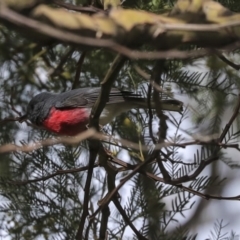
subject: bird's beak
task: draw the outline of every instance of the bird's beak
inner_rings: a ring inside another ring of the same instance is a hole
[[[18,118],[18,122],[22,123],[24,121],[28,119],[27,116],[27,114],[24,115]]]

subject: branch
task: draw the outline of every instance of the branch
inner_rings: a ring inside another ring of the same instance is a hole
[[[126,58],[120,55],[117,55],[114,60],[106,75],[104,79],[101,83],[101,91],[99,96],[93,107],[91,112],[89,126],[91,127],[95,127],[97,130],[99,127],[99,118],[108,100],[112,85],[116,78],[119,72],[123,66],[126,60]],[[115,178],[117,173],[115,167],[108,163],[108,157],[99,141],[99,146],[96,150],[100,151],[100,163],[104,168],[107,174],[108,187],[108,191],[111,192],[115,187]],[[102,218],[100,230],[100,239],[104,239],[106,234],[108,218],[110,214],[107,204],[101,209],[102,211]]]
[[[120,147],[123,147],[127,149],[132,149],[142,151],[150,151],[153,147],[151,144],[150,146],[144,145],[139,146],[139,144],[130,141],[125,139],[120,139],[113,136],[105,135],[101,133],[96,132],[92,127],[86,131],[80,134],[75,137],[67,137],[49,138],[42,141],[36,142],[21,146],[14,144],[7,144],[0,146],[0,153],[17,152],[21,151],[22,152],[30,152],[36,150],[45,146],[51,146],[59,144],[63,144],[74,145],[80,142],[90,138],[99,140],[106,143]],[[193,141],[180,143],[170,142],[166,142],[155,145],[155,149],[158,150],[165,148],[174,146],[184,148],[188,146],[197,145],[207,145],[218,146],[222,148],[233,148],[240,151],[239,144],[225,144],[218,141],[219,140],[214,138],[211,140],[205,140],[207,141],[201,140],[202,141],[197,140]],[[6,118],[0,122],[17,121],[17,119]]]
[[[130,34],[124,31],[123,36],[114,37],[106,39],[87,37],[80,36],[68,30],[62,30],[61,28],[54,27],[23,16],[1,5],[0,12],[0,19],[14,26],[19,30],[24,30],[25,33],[30,32],[32,37],[35,35],[32,32],[38,33],[34,36],[38,36],[37,40],[48,44],[51,40],[49,37],[61,43],[67,43],[75,46],[104,47],[116,51],[129,58],[136,59],[142,58],[143,59],[182,59],[202,57],[212,54],[216,54],[216,50],[214,51],[210,49],[204,49],[188,52],[184,51],[172,50],[156,52],[144,52],[134,51],[115,42],[112,40],[122,39]],[[187,37],[189,32],[193,36],[199,32],[206,32],[207,35],[210,32],[218,32],[231,27],[236,27],[240,25],[240,20],[231,21],[221,24],[200,24],[174,23],[168,24],[166,18],[156,15],[151,14],[147,17],[151,18],[152,27],[159,30],[159,36],[163,33],[162,37],[168,36],[172,38],[176,35],[171,36],[171,34],[167,35],[164,33],[167,31],[177,31],[175,30],[186,31]],[[199,38],[197,36],[193,37],[192,42],[190,38],[188,43],[194,43],[210,47],[217,47],[216,42],[221,46],[228,44],[224,50],[227,51],[231,51],[239,47],[240,43],[236,34],[230,39],[229,32],[221,38],[218,37],[217,41],[212,41],[212,37],[210,43],[204,43],[204,39],[208,40],[208,38]],[[110,21],[106,16],[106,23],[118,20],[117,17],[120,13],[127,14],[127,10],[116,10],[110,15],[111,19]],[[170,39],[164,38],[162,40],[166,43]],[[177,44],[171,47],[173,48],[180,44],[179,40],[178,40]],[[94,29],[93,35],[97,35],[95,27]],[[89,15],[89,22],[94,20]],[[152,36],[154,41],[156,40],[156,35]],[[133,41],[139,38],[137,34]],[[70,11],[68,17],[72,17]],[[54,10],[50,8],[50,11],[56,11],[56,9]],[[119,26],[118,21],[115,27]],[[133,11],[133,13],[138,13],[138,11]],[[143,32],[138,33],[142,36]],[[98,32],[102,32],[100,28]],[[109,36],[109,32],[105,34]],[[178,33],[177,38],[180,39]],[[200,39],[199,43],[196,39]],[[158,45],[162,45],[160,41]],[[114,29],[114,34],[117,33]],[[220,40],[224,41],[221,44]],[[154,20],[153,15],[156,19]],[[53,24],[60,23],[58,22]]]
[[[108,205],[111,200],[122,186],[129,180],[138,172],[145,166],[152,161],[157,157],[155,152],[153,152],[149,157],[147,160],[136,166],[132,172],[123,179],[121,181],[119,185],[113,190],[105,196],[104,201],[101,202],[101,204],[99,204],[99,208],[90,216],[90,219],[94,217],[98,214],[98,212],[102,210],[102,208],[106,205]]]
[[[93,169],[94,163],[96,158],[101,150],[102,157],[100,154],[100,160],[104,167],[108,175],[108,187],[111,191],[111,183],[115,188],[115,179],[116,171],[110,166],[108,166],[107,159],[104,152],[100,141],[96,140],[90,140],[89,143],[89,149],[90,153],[89,166],[87,178],[85,186],[84,204],[83,213],[81,219],[76,237],[77,240],[81,240],[83,235],[84,225],[86,218],[88,215],[88,207],[90,187]],[[99,118],[105,106],[108,99],[112,84],[116,78],[117,75],[121,69],[126,59],[119,54],[115,59],[108,71],[104,79],[101,84],[102,86],[100,94],[92,109],[90,116],[89,122],[89,126],[98,129],[99,127]],[[107,203],[101,210],[103,211],[101,228],[100,229],[100,237],[105,237],[106,229],[106,220],[110,214],[108,210]]]
[[[167,184],[175,186],[178,188],[182,189],[195,195],[205,199],[207,200],[211,199],[224,200],[235,200],[240,201],[240,195],[235,196],[231,197],[216,196],[214,195],[204,194],[195,190],[194,190],[191,188],[181,185],[182,182],[175,182],[174,180],[169,182],[166,182],[164,178],[159,177],[153,174],[142,170],[138,172],[141,173],[145,176],[146,176],[155,181],[161,182]],[[113,157],[111,161],[124,167],[127,170],[136,168],[135,167],[135,166],[131,164],[126,163],[118,159],[114,158]],[[204,161],[206,165],[205,166],[213,161],[214,161],[218,158],[209,158],[209,159]],[[191,176],[187,178],[190,178],[195,177],[194,174]],[[198,172],[199,172],[199,170],[195,171]]]
[[[115,58],[104,79],[101,83],[101,91],[99,96],[97,100],[92,108],[89,125],[90,127],[92,126],[98,129],[99,125],[99,118],[108,100],[111,89],[111,87],[119,72],[123,66],[126,60],[127,59],[119,54],[115,57]]]
[[[154,104],[155,102],[157,116],[159,120],[158,136],[158,140],[157,143],[160,144],[164,144],[167,135],[167,131],[168,127],[166,122],[167,116],[163,113],[162,106],[160,99],[159,92],[155,87],[154,89],[153,96]],[[158,60],[155,64],[151,78],[152,78],[154,83],[159,86],[160,84],[161,86],[161,77],[163,73],[164,69],[165,60]],[[170,176],[169,175],[163,164],[159,149],[158,148],[157,150],[155,146],[155,151],[157,151],[157,162],[164,179],[166,179],[166,181],[170,180]]]
[[[183,190],[193,194],[207,200],[211,199],[224,200],[233,200],[240,201],[240,195],[238,195],[230,197],[218,196],[216,195],[204,194],[193,189],[182,185],[180,184],[176,184],[170,183],[170,185],[172,185]],[[161,182],[166,183],[163,178],[161,178],[150,173],[148,173],[147,176],[153,180],[159,182]],[[168,182],[167,184],[169,184]]]
[[[80,222],[76,236],[76,240],[82,240],[83,238],[83,232],[86,219],[89,214],[88,209],[90,191],[91,183],[92,178],[93,170],[98,153],[98,150],[100,146],[100,142],[96,140],[93,140],[89,141],[89,151],[90,153],[88,170],[87,177],[84,189],[85,195],[84,193],[83,207],[83,211],[82,213]]]
[[[102,210],[102,216],[100,226],[99,236],[99,240],[105,240],[106,238],[106,240],[109,238],[105,235],[107,235],[107,230],[110,213],[110,210],[108,205],[106,205]]]

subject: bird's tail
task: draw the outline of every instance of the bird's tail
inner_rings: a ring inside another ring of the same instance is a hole
[[[161,106],[158,106],[162,108],[162,110],[172,111],[181,112],[183,109],[183,102],[173,99],[170,99],[166,100],[161,100]],[[148,103],[147,98],[140,97],[135,95],[136,96],[130,95],[126,96],[124,96],[124,98],[127,102],[132,103],[135,107],[142,108],[149,108],[149,104]],[[155,103],[151,101],[151,105],[150,103],[151,108],[155,109],[156,108]]]

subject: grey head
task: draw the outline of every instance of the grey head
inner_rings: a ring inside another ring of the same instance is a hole
[[[53,105],[53,96],[55,95],[47,92],[43,92],[33,97],[29,103],[27,108],[27,112],[26,115],[23,116],[22,119],[29,119],[32,123],[37,125],[40,126],[45,118],[47,117],[50,110]]]

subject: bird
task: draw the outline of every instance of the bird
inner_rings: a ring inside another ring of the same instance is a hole
[[[33,97],[28,104],[26,114],[21,117],[19,121],[30,120],[32,124],[59,135],[74,136],[86,130],[92,108],[101,91],[100,87],[89,88],[80,88],[64,92],[57,94],[58,93],[43,92]],[[117,116],[122,113],[134,108],[148,108],[147,99],[142,96],[141,94],[128,91],[121,91],[116,88],[112,88],[109,95],[108,100],[99,120],[99,124],[103,126],[112,121]],[[162,109],[172,111],[181,112],[183,103],[181,101],[170,99],[170,100],[161,100]]]

